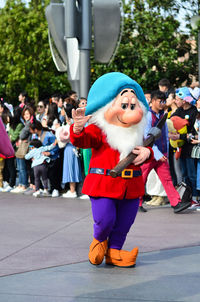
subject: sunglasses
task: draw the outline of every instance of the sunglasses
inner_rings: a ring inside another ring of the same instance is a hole
[[[44,106],[40,105],[36,106],[39,108],[44,108]]]

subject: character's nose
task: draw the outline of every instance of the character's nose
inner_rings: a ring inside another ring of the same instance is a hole
[[[123,120],[125,123],[133,125],[139,123],[142,118],[143,115],[142,110],[134,110],[128,109],[124,112],[123,116]]]

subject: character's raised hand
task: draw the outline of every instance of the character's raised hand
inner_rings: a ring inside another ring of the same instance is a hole
[[[84,126],[88,121],[91,117],[91,115],[85,116],[85,110],[87,109],[83,108],[79,108],[77,109],[72,109],[72,117],[74,121],[73,130],[75,134],[81,134],[79,133],[83,130]]]

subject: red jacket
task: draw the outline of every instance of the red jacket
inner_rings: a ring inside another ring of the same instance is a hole
[[[123,178],[120,176],[113,178],[107,175],[93,174],[89,173],[86,177],[83,187],[82,191],[83,193],[93,197],[104,197],[120,199],[126,198],[127,199],[132,199],[137,198],[144,195],[144,188],[143,177],[139,176],[131,178]],[[95,125],[92,124],[87,127],[85,127],[81,133],[77,136],[73,131],[73,124],[70,128],[70,139],[73,145],[82,148],[92,148],[92,155],[89,168],[93,168],[112,169],[118,164],[120,155],[118,151],[111,148],[107,142],[106,137],[100,129]],[[135,171],[141,171],[140,166],[135,166],[132,164],[126,167]],[[151,156],[148,161],[153,159],[153,152],[151,148]]]

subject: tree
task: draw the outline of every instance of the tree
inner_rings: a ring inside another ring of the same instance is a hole
[[[112,71],[121,71],[135,79],[145,89],[152,90],[157,88],[158,81],[162,78],[168,78],[172,84],[178,86],[184,81],[189,81],[189,76],[191,72],[191,65],[189,60],[182,61],[178,59],[186,54],[191,52],[191,46],[188,42],[189,35],[181,32],[179,26],[180,24],[176,16],[179,9],[179,5],[176,1],[162,0],[164,1],[154,0],[130,0],[128,1],[123,1],[124,5],[124,27],[122,39],[116,56],[113,61],[109,66],[105,65],[100,65],[93,62],[92,66],[93,76],[93,80],[105,72]]]
[[[36,101],[40,98],[50,94],[56,91],[63,93],[69,89],[69,84],[67,80],[66,74],[62,74],[58,73],[52,60],[48,40],[48,28],[45,16],[45,7],[49,4],[49,0],[31,0],[28,4],[20,0],[7,0],[6,5],[3,9],[0,10],[0,64],[2,72],[0,75],[0,81],[2,84],[0,87],[0,92],[3,93],[12,100],[17,96],[20,91],[26,90],[30,96]]]

